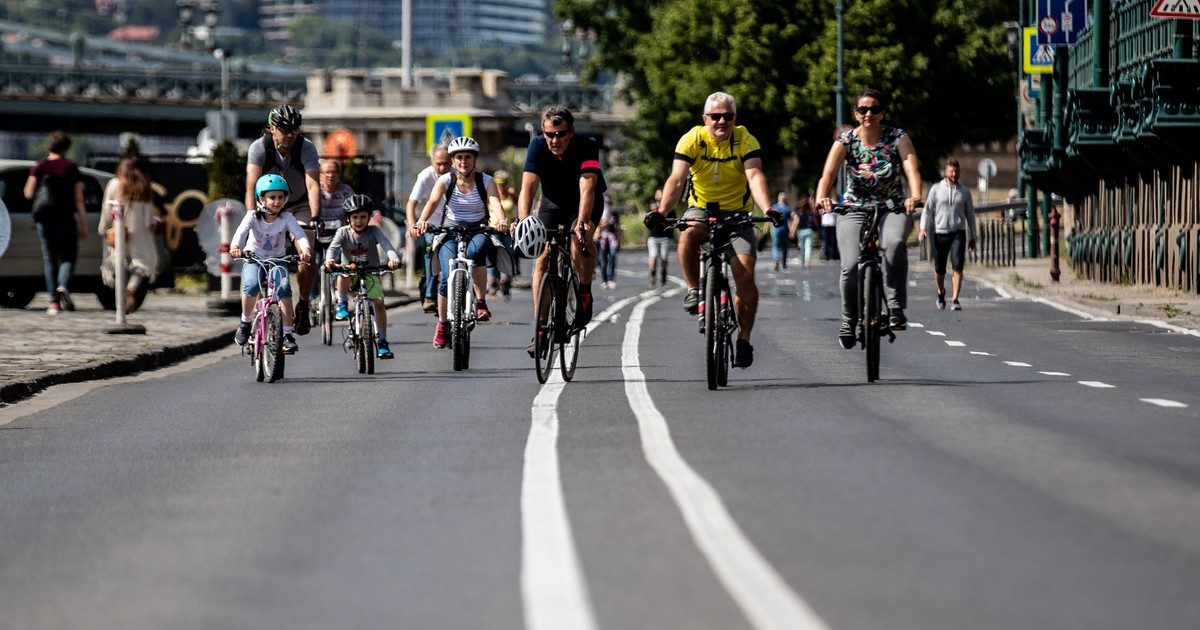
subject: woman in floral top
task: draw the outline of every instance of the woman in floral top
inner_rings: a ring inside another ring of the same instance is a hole
[[[839,134],[830,151],[816,193],[823,212],[831,212],[834,201],[827,195],[836,180],[838,169],[844,164],[847,172],[844,203],[853,206],[870,206],[884,201],[903,202],[904,214],[886,214],[879,225],[884,252],[883,273],[886,297],[891,313],[892,330],[904,330],[908,326],[905,314],[908,265],[906,240],[913,227],[911,215],[921,200],[922,183],[918,169],[918,159],[911,140],[903,130],[882,124],[886,107],[885,97],[877,90],[865,90],[856,97],[855,117],[859,126]],[[836,227],[841,263],[842,322],[839,332],[839,342],[845,350],[854,347],[855,311],[858,292],[856,268],[860,251],[860,235],[866,212],[851,212],[839,216]],[[906,177],[909,194],[905,197],[901,173]]]

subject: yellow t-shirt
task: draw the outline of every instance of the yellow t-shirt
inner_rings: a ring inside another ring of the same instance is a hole
[[[693,128],[682,136],[675,149],[675,158],[690,163],[691,186],[686,201],[688,205],[703,208],[711,201],[719,202],[722,211],[752,211],[754,206],[744,169],[744,162],[748,159],[760,157],[762,152],[758,141],[742,126],[736,126],[730,138],[721,143],[715,142],[705,126],[700,125]]]

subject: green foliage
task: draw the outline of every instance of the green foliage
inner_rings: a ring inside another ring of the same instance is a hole
[[[238,150],[231,140],[225,139],[214,147],[213,154],[206,166],[209,181],[208,196],[210,200],[229,198],[241,201],[245,196],[246,159]]]
[[[771,175],[778,175],[787,157],[795,157],[799,168],[793,179],[799,187],[814,187],[834,133],[837,56],[835,0],[761,0],[751,3],[715,3],[698,0],[555,0],[556,13],[598,33],[597,49],[587,73],[609,70],[623,74],[625,93],[640,113],[626,131],[630,141],[614,179],[624,193],[645,200],[666,177],[674,144],[689,127],[698,124],[705,96],[717,90],[731,93],[738,101],[739,124],[745,125],[764,146],[764,165]],[[845,0],[844,30],[847,101],[867,87],[879,89],[892,99],[886,122],[910,131],[927,176],[935,175],[938,161],[960,144],[1010,138],[1015,128],[1010,64],[1002,23],[1015,17],[1016,7],[1006,0]],[[846,122],[853,122],[848,101],[844,109]]]

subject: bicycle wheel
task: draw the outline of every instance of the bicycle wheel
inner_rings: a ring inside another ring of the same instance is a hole
[[[364,334],[369,328],[369,324],[366,323],[366,309],[360,299],[355,306],[353,330],[354,340],[354,350],[357,366],[358,374],[366,373],[367,367],[366,350],[364,340]]]
[[[257,311],[254,316],[254,326],[259,329],[254,332],[251,341],[253,354],[251,363],[255,374],[255,380],[258,382],[264,382],[266,373],[265,371],[264,350],[265,331],[259,320]]]
[[[733,343],[732,339],[734,327],[731,325],[733,304],[728,288],[724,288],[718,301],[720,308],[718,320],[719,336],[718,342],[719,346],[717,350],[718,370],[717,378],[719,386],[723,387],[728,385],[729,372],[732,361]]]
[[[268,308],[266,318],[266,331],[263,349],[264,363],[264,374],[266,382],[274,382],[283,377],[284,354],[282,348],[283,337],[282,326],[282,314],[278,303],[272,303]]]
[[[716,390],[720,384],[719,379],[720,363],[724,358],[723,342],[724,332],[719,329],[719,305],[718,274],[716,269],[710,267],[707,271],[704,296],[704,325],[706,368],[707,385],[709,390]]]
[[[571,381],[576,370],[580,340],[580,331],[574,327],[575,308],[578,300],[578,279],[568,265],[563,274],[562,306],[563,316],[561,323],[564,330],[565,337],[559,345],[559,360],[561,373],[565,381]]]
[[[321,273],[321,283],[320,308],[319,317],[322,330],[322,339],[325,346],[332,346],[334,321],[334,304],[332,286],[332,275],[322,270]]]
[[[451,272],[451,281],[450,292],[451,296],[450,335],[453,357],[453,367],[456,372],[467,368],[467,358],[469,350],[469,338],[467,334],[466,295],[466,274],[457,267]]]
[[[877,267],[869,267],[864,274],[863,280],[864,318],[864,334],[867,374],[867,382],[873,382],[879,378],[880,356],[880,332],[886,324],[882,319],[882,290],[880,272]]]
[[[557,347],[554,341],[556,335],[554,314],[557,309],[554,281],[548,272],[541,275],[539,291],[535,298],[534,340],[536,344],[534,359],[536,375],[539,383],[546,383],[554,367],[555,351]]]
[[[374,316],[375,316],[373,304],[368,302],[366,308],[366,322],[365,331],[363,337],[363,352],[365,356],[366,370],[366,374],[374,374],[375,370],[376,346],[376,342]]]

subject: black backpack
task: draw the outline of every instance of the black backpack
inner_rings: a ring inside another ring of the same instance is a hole
[[[484,208],[485,217],[488,213],[488,196],[484,180],[483,175],[480,171],[476,170],[474,174],[475,178],[476,188]],[[456,189],[457,173],[453,173],[452,181],[450,185],[446,187],[443,204],[448,205]],[[444,224],[446,214],[443,211],[442,220]]]

